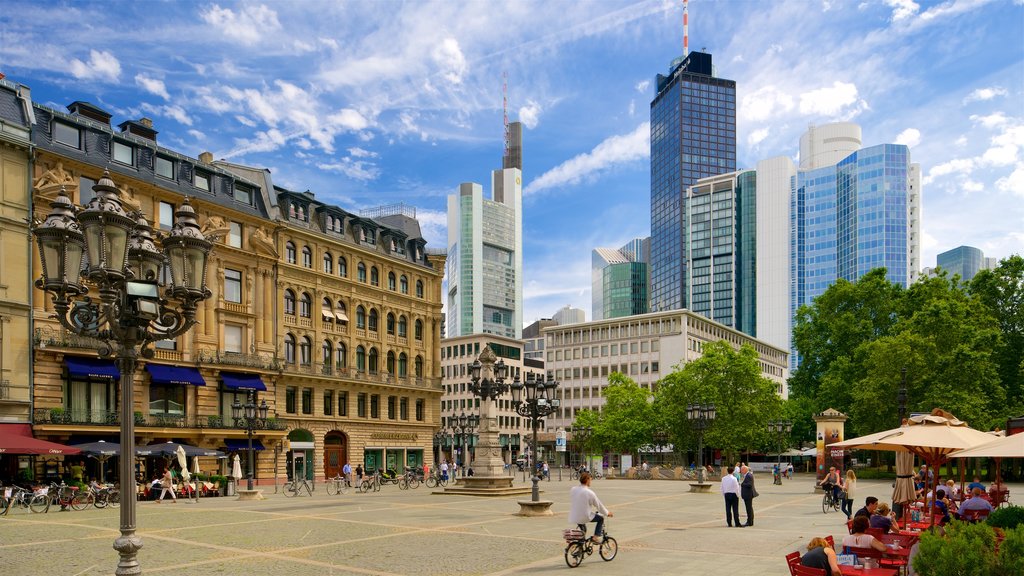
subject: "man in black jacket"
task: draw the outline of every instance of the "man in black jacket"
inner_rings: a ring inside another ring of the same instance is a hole
[[[754,522],[754,514],[752,502],[754,498],[758,496],[757,492],[754,485],[754,477],[752,471],[745,465],[741,467],[742,482],[741,480],[741,497],[744,502],[746,513],[746,522],[745,526],[753,526]]]

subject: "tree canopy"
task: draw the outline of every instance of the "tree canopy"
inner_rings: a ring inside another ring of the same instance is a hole
[[[626,376],[618,372],[614,372],[609,377],[609,383],[602,393],[606,401],[600,412],[582,410],[577,413],[573,426],[589,426],[592,431],[586,447],[591,448],[597,446],[625,453],[635,452],[642,446],[650,443],[655,429],[654,412],[651,402],[651,393]]]

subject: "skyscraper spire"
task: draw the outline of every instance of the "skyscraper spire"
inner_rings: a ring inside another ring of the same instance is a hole
[[[683,58],[685,59],[688,55],[688,0],[683,0],[683,30],[684,34],[683,41]]]

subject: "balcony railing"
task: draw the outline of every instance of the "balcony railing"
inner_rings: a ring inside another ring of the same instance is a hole
[[[198,362],[206,364],[214,364],[268,370],[281,370],[281,364],[277,359],[267,354],[248,354],[222,351],[213,349],[202,349],[197,352],[196,357]]]
[[[34,424],[101,426],[120,426],[120,411],[100,410],[69,410],[61,408],[44,408],[34,410]],[[194,415],[148,414],[135,412],[135,425],[139,427],[233,429],[237,428],[231,418],[226,419],[218,415]],[[272,418],[267,421],[263,429],[272,430],[285,430],[287,426],[283,421]]]
[[[52,347],[95,350],[105,346],[102,342],[94,338],[79,336],[62,329],[56,329],[49,327],[39,327],[35,329],[34,344],[40,348]]]
[[[399,376],[382,372],[372,372],[360,371],[350,367],[341,367],[325,363],[313,363],[305,364],[282,364],[283,371],[287,373],[293,373],[343,378],[365,382],[420,387],[440,387],[440,379],[408,376]]]

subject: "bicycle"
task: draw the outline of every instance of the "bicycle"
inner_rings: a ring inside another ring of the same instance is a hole
[[[296,480],[292,480],[285,483],[283,487],[283,492],[286,497],[292,497],[300,495],[304,488],[307,496],[312,496],[312,489],[308,480],[304,478]]]
[[[94,504],[95,497],[89,492],[81,493],[78,486],[69,486],[62,480],[58,485],[55,481],[49,485],[50,503],[60,505],[62,510],[69,508],[80,511]]]
[[[3,498],[0,498],[0,505],[3,509],[0,514],[7,515],[13,507],[28,508],[33,513],[44,513],[48,510],[50,501],[45,488],[40,492],[37,493],[27,489],[16,486],[12,486],[4,489]]]
[[[830,509],[837,511],[840,510],[843,499],[843,495],[840,493],[837,497],[833,485],[824,485],[824,494],[822,502],[822,507],[823,513],[828,513]]]
[[[571,568],[579,566],[585,558],[593,553],[594,543],[586,534],[586,524],[579,524],[577,529],[567,529],[562,533],[567,543],[564,554],[567,565]],[[608,523],[606,518],[602,538],[598,548],[600,557],[606,562],[614,559],[617,554],[617,541],[608,534]]]
[[[329,495],[347,494],[350,488],[350,484],[347,478],[339,474],[338,476],[328,479],[326,489]]]
[[[95,499],[94,504],[95,507],[101,509],[109,505],[111,507],[119,507],[120,503],[120,498],[119,489],[116,487],[105,487],[93,491]]]
[[[434,473],[424,481],[424,482],[428,488],[435,488],[439,486],[443,487],[447,485],[447,479],[439,474]]]
[[[359,486],[359,490],[362,494],[370,491],[379,492],[381,487],[381,481],[379,472],[374,472],[369,478],[363,479]]]
[[[410,488],[415,489],[419,487],[420,481],[414,472],[408,471],[398,479],[398,485],[400,489],[405,490]]]

